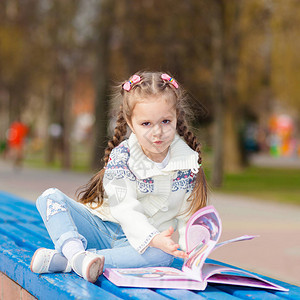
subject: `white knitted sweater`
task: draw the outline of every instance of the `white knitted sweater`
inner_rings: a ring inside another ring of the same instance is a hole
[[[184,250],[186,249],[185,242],[185,226],[188,218],[179,213],[185,211],[188,205],[187,200],[194,186],[195,175],[198,171],[198,153],[190,148],[177,134],[169,148],[170,159],[167,165],[162,169],[158,168],[155,163],[148,158],[143,152],[137,140],[136,136],[132,133],[129,138],[112,150],[105,172],[103,184],[105,191],[104,203],[100,208],[90,210],[103,220],[115,222],[120,224],[131,245],[141,254],[145,251],[153,237],[171,226],[179,231],[179,245]],[[93,207],[88,205],[89,209]]]

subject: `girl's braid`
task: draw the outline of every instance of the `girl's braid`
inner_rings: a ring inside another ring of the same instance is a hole
[[[179,135],[183,137],[186,142],[194,151],[198,152],[198,158],[199,170],[195,179],[195,185],[193,190],[188,200],[190,202],[190,206],[187,211],[189,215],[191,215],[200,209],[207,205],[207,184],[203,168],[199,166],[201,166],[202,161],[202,157],[200,148],[200,144],[198,143],[195,135],[189,130],[185,116],[185,112],[182,110],[178,112],[177,125],[177,131]]]
[[[91,203],[93,202],[97,204],[97,208],[103,204],[104,189],[103,184],[103,180],[105,168],[102,168],[99,172],[92,177],[88,184],[83,187],[81,191],[77,189],[77,194],[78,198],[81,203]],[[127,132],[127,124],[124,117],[123,112],[123,108],[121,104],[120,109],[117,118],[116,125],[113,138],[108,142],[108,146],[105,150],[105,154],[103,159],[104,163],[104,167],[107,165],[109,158],[110,152],[111,154],[112,149],[119,145],[122,141]]]
[[[116,126],[114,130],[114,135],[112,139],[108,141],[108,145],[106,149],[105,150],[105,154],[103,159],[104,161],[104,165],[106,166],[108,162],[111,151],[122,142],[127,132],[127,124],[123,114],[123,107],[121,104],[120,109],[120,110],[117,117]]]
[[[180,112],[179,110],[177,121],[177,131],[180,136],[184,136],[183,137],[189,146],[195,151],[199,153],[198,164],[200,164],[202,163],[202,159],[200,147],[200,143],[198,143],[196,136],[189,130],[185,116],[185,113],[182,109]]]

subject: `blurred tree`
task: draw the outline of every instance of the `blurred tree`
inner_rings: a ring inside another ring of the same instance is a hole
[[[241,133],[246,129],[247,124],[255,122],[267,129],[270,114],[273,106],[274,92],[272,87],[271,80],[273,69],[272,63],[273,43],[273,32],[271,24],[274,16],[273,9],[273,0],[265,0],[263,1],[253,1],[245,6],[242,17],[241,27],[244,34],[240,57],[241,62],[238,71],[239,77],[238,84],[239,96],[242,107],[241,114],[243,118],[242,122]],[[245,145],[242,145],[244,163],[248,163]]]
[[[241,15],[241,10],[244,2],[237,0],[228,2],[228,1],[223,0],[224,10],[223,22],[224,46],[224,80],[223,89],[225,102],[224,119],[224,166],[226,171],[240,171],[242,167],[241,152],[239,141],[238,128],[240,120],[240,101],[238,97],[237,82],[238,84],[238,71],[240,60],[240,56],[242,33],[240,29]]]
[[[223,178],[223,167],[227,171],[238,171],[242,168],[241,151],[239,143],[238,131],[240,102],[238,98],[238,89],[237,89],[239,61],[240,57],[241,41],[240,19],[243,2],[238,0],[232,1],[212,0],[211,13],[212,49],[212,97],[214,105],[214,139],[213,148],[214,154],[212,174],[212,186],[221,186]]]
[[[89,43],[93,38],[90,28],[89,22],[93,20],[93,13],[90,11],[95,7],[95,3],[88,3],[81,0],[71,1],[48,1],[44,0],[40,7],[40,14],[43,16],[39,31],[40,42],[48,58],[42,64],[47,75],[47,81],[45,85],[47,113],[47,134],[46,157],[47,162],[52,162],[58,154],[61,160],[61,166],[66,169],[70,168],[72,155],[71,146],[73,118],[72,111],[74,84],[80,80],[81,72],[93,73],[93,56],[95,52],[94,43]],[[83,19],[87,24],[81,23]]]
[[[224,167],[226,171],[235,172],[239,171],[246,163],[241,135],[243,126],[249,116],[254,115],[267,121],[267,115],[270,111],[272,97],[271,76],[272,37],[271,26],[273,8],[271,0],[259,1],[231,1],[231,2],[216,0],[212,11],[216,14],[211,19],[213,34],[212,34],[214,49],[220,52],[213,51],[213,97],[215,105],[215,116],[214,153],[214,159],[212,179],[213,186],[220,186],[222,182],[222,160],[224,160]],[[216,13],[222,14],[218,18]]]
[[[48,56],[47,66],[49,79],[47,102],[48,124],[49,129],[46,150],[46,158],[47,162],[52,162],[55,157],[57,151],[61,156],[61,166],[66,169],[71,168],[71,128],[72,124],[71,111],[71,93],[76,73],[81,57],[78,53],[78,47],[76,37],[76,31],[73,25],[74,20],[77,14],[79,5],[79,1],[57,1],[53,0],[49,6],[44,10],[45,17],[42,24],[41,33],[47,37],[44,41],[44,46]],[[58,128],[55,132],[51,128]]]
[[[74,76],[74,67],[79,63],[78,50],[76,42],[75,30],[72,23],[77,11],[78,1],[41,1],[27,0],[23,1],[11,0],[1,1],[1,11],[0,32],[1,40],[0,61],[0,85],[1,94],[7,95],[7,106],[9,110],[9,123],[15,119],[19,119],[24,113],[29,105],[32,109],[31,118],[34,118],[34,109],[37,116],[40,112],[44,103],[48,106],[48,114],[49,125],[54,123],[62,128],[60,139],[49,138],[46,149],[48,161],[54,160],[54,149],[59,148],[63,168],[69,168],[71,155],[70,151],[71,101],[70,93]]]
[[[299,52],[300,48],[299,31],[300,22],[299,18],[300,12],[300,2],[296,0],[289,0],[287,1],[275,1],[273,5],[273,16],[272,23],[273,37],[272,66],[272,72],[271,76],[273,89],[278,101],[280,101],[292,107],[295,119],[300,123],[299,117],[300,113],[300,102],[299,98],[300,92],[300,67],[299,69],[300,63]]]
[[[1,97],[0,101],[6,102],[3,106],[7,108],[7,125],[13,121],[20,118],[24,109],[30,98],[31,91],[36,83],[39,82],[39,74],[36,63],[35,57],[40,56],[40,49],[34,46],[34,34],[39,21],[38,14],[38,2],[31,0],[19,1],[9,0],[5,0],[0,2],[0,37],[1,41],[0,56],[0,93],[5,97]]]
[[[214,152],[213,185],[221,185],[224,170],[239,171],[243,165],[239,133],[244,117],[250,114],[266,120],[275,98],[299,109],[299,74],[297,70],[299,45],[297,37],[299,24],[298,18],[300,7],[299,1],[247,0],[215,0],[155,1],[143,0],[139,1],[79,0],[60,1],[56,0],[2,0],[0,4],[0,36],[1,40],[0,57],[0,127],[7,126],[11,121],[30,109],[30,117],[38,118],[44,106],[48,107],[48,126],[55,123],[63,129],[60,138],[49,137],[47,147],[49,161],[53,160],[57,152],[61,153],[62,167],[70,167],[71,148],[70,142],[72,119],[71,113],[72,95],[75,81],[79,80],[81,70],[95,75],[95,87],[97,91],[95,111],[96,118],[92,165],[98,168],[101,164],[101,158],[106,145],[110,103],[108,99],[111,78],[118,80],[127,78],[139,69],[164,70],[174,75],[184,86],[191,95],[192,110],[196,115],[193,125],[200,129],[196,132],[202,141],[204,134],[201,128],[213,118],[216,129],[212,139]]]
[[[224,44],[224,36],[223,31],[224,21],[223,2],[216,0],[213,3],[211,24],[212,40],[212,100],[214,104],[214,121],[213,148],[213,153],[212,176],[211,182],[214,187],[218,187],[222,185],[223,180],[224,158],[224,112],[225,102],[223,89],[224,75],[224,56],[223,52]]]
[[[97,38],[96,47],[98,59],[95,78],[96,93],[95,106],[95,119],[94,134],[95,136],[94,149],[92,157],[92,169],[98,169],[104,165],[101,159],[104,155],[104,152],[107,144],[109,117],[109,82],[110,84],[109,76],[111,52],[111,38],[115,20],[115,10],[116,8],[115,1],[111,0],[102,0],[99,12],[99,21],[96,25],[96,34]]]

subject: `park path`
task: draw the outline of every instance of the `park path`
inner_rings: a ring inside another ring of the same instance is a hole
[[[270,202],[264,202],[253,198],[242,196],[221,194],[212,192],[210,196],[210,204],[214,205],[218,211],[222,219],[223,231],[221,238],[223,240],[246,234],[260,235],[254,240],[231,244],[217,250],[209,257],[252,271],[300,286],[300,207]],[[0,190],[4,190],[27,199],[33,202],[40,195],[42,191],[50,187],[56,187],[60,189],[70,197],[74,197],[77,188],[85,184],[92,175],[63,171],[58,171],[35,169],[25,169],[17,171],[13,169],[8,163],[0,160]]]

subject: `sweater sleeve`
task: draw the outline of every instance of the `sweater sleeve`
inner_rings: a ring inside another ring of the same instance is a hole
[[[125,145],[121,145],[113,149],[113,150],[106,168],[103,182],[105,191],[107,195],[111,214],[117,220],[121,226],[130,243],[139,253],[143,253],[147,248],[150,242],[155,235],[159,234],[159,231],[149,223],[141,203],[137,198],[136,187],[136,177],[130,170],[127,163],[129,156],[129,150]]]

